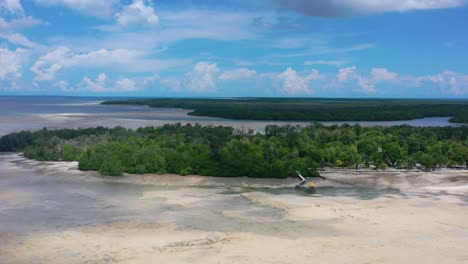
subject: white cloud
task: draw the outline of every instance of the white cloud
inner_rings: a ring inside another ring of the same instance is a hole
[[[273,1],[286,8],[294,10],[311,16],[330,17],[343,16],[362,15],[387,12],[403,12],[417,10],[425,10],[451,8],[461,7],[467,4],[467,0],[378,0],[380,1],[374,0],[273,0]]]
[[[82,82],[84,87],[87,89],[85,90],[89,90],[93,92],[104,92],[108,89],[104,86],[106,86],[107,75],[104,73],[100,73],[98,77],[94,80],[93,80],[86,76],[87,77],[84,77]]]
[[[203,92],[212,92],[216,91],[216,76],[220,71],[216,63],[202,62],[198,62],[194,67],[192,71],[186,74],[188,81],[187,86],[189,91],[198,93]]]
[[[134,0],[133,3],[126,6],[123,9],[120,13],[116,14],[116,18],[118,23],[123,26],[140,25],[144,25],[155,26],[159,24],[159,18],[156,14],[154,8],[148,4],[148,5],[142,0]]]
[[[139,90],[135,82],[132,80],[128,78],[124,78],[124,79],[117,80],[115,83],[114,89],[117,91],[122,92],[132,92],[137,91]]]
[[[58,87],[61,91],[68,92],[74,91],[75,90],[71,87],[70,86],[69,82],[64,80],[60,80],[56,82],[55,82],[53,86],[56,87]]]
[[[72,56],[71,50],[66,47],[60,47],[40,57],[31,68],[31,71],[36,74],[35,81],[49,81],[55,79],[55,76],[58,71],[69,64],[68,58]]]
[[[258,34],[252,26],[253,21],[259,16],[259,13],[239,12],[231,12],[216,10],[204,10],[190,9],[192,10],[168,11],[163,11],[159,12],[161,23],[161,31],[160,35],[162,42],[169,43],[189,39],[209,39],[221,41],[227,41],[258,38]]]
[[[464,95],[468,94],[468,74],[463,74],[448,70],[446,70],[441,73],[433,75],[417,77],[408,77],[414,80],[418,86],[426,83],[430,83],[434,84],[441,89],[442,93],[457,96]]]
[[[188,9],[162,9],[157,12],[160,22],[156,30],[152,27],[123,27],[119,23],[102,25],[94,28],[104,31],[105,34],[71,37],[54,39],[56,46],[66,46],[81,50],[88,51],[100,48],[111,49],[119,49],[152,50],[165,51],[168,46],[176,42],[194,39],[206,39],[218,41],[230,41],[262,38],[262,30],[253,26],[254,21],[260,16],[269,16],[260,12],[249,12],[240,10],[235,12],[215,9],[202,9],[190,8]],[[120,12],[120,17],[125,13]]]
[[[398,74],[393,72],[392,72],[385,68],[373,68],[371,72],[372,78],[374,82],[389,81],[396,81],[398,78]]]
[[[87,91],[95,93],[114,93],[131,92],[135,92],[140,90],[134,80],[128,78],[124,78],[114,81],[110,80],[105,73],[100,73],[96,79],[89,78],[88,76],[85,76],[81,82],[75,87],[71,86],[68,81],[62,80],[55,82],[54,86],[65,92],[83,92]]]
[[[357,76],[356,80],[357,80],[358,85],[362,88],[362,92],[367,93],[376,93],[377,91],[377,90],[374,83],[373,83],[367,79],[360,76]]]
[[[372,68],[369,74],[360,74],[356,66],[349,67],[340,69],[336,77],[335,83],[348,84],[354,84],[360,87],[361,91],[365,93],[375,93],[380,92],[377,88],[378,84],[389,83],[398,83],[399,85],[408,89],[420,87],[424,87],[426,88],[433,87],[439,88],[443,94],[456,96],[468,94],[468,75],[446,70],[438,74],[424,76],[402,75],[391,71],[385,68]]]
[[[285,71],[276,76],[280,83],[280,92],[290,95],[305,94],[309,95],[313,93],[313,91],[310,86],[310,81],[315,80],[320,80],[325,78],[325,76],[320,74],[318,70],[314,69],[308,75],[302,76],[296,71],[289,66]]]
[[[376,91],[374,83],[369,79],[365,78],[358,74],[356,65],[351,67],[348,67],[340,69],[339,70],[337,77],[337,81],[340,83],[348,83],[354,81],[357,83],[364,93],[375,93]]]
[[[9,80],[14,81],[19,79],[22,75],[22,65],[25,61],[27,56],[26,51],[22,49],[11,50],[4,48],[0,48],[0,80]]]
[[[17,45],[30,48],[39,48],[43,46],[30,40],[25,36],[23,34],[17,33],[0,33],[0,38],[6,39],[9,42],[15,45]]]
[[[51,6],[60,5],[77,11],[82,13],[86,15],[102,17],[108,17],[112,15],[116,6],[119,4],[119,0],[35,0],[37,4],[47,6]]]
[[[353,79],[356,74],[357,70],[357,67],[355,66],[350,66],[352,67],[348,67],[340,69],[339,70],[337,77],[338,81],[341,82],[346,82],[352,79]]]
[[[23,13],[23,9],[21,5],[20,0],[0,0],[0,10],[5,11],[11,14],[21,14]]]
[[[242,80],[254,78],[257,74],[258,73],[254,70],[251,70],[247,68],[241,68],[239,69],[232,70],[230,71],[226,71],[222,74],[219,77],[220,80],[225,80],[223,81],[230,80]]]
[[[0,17],[0,30],[14,30],[26,28],[35,26],[41,23],[41,21],[30,16],[26,17],[22,17],[10,20],[11,21],[6,21],[5,19]]]
[[[311,73],[308,75],[306,77],[307,80],[321,80],[325,78],[326,78],[326,76],[321,74],[320,73],[317,69],[312,69]]]
[[[306,61],[305,60],[304,65],[312,66],[315,65],[319,65],[336,66],[340,66],[344,65],[348,63],[347,61],[339,60],[317,60],[315,61]]]
[[[148,59],[149,54],[145,52],[141,51],[122,49],[117,49],[111,50],[103,49],[87,52],[76,52],[67,47],[59,47],[54,50],[40,57],[30,69],[36,74],[35,81],[49,81],[54,80],[57,72],[65,68],[76,67],[80,67],[88,69],[121,69],[132,72],[153,72],[165,68],[175,67],[181,65],[184,61],[172,60],[164,60]]]

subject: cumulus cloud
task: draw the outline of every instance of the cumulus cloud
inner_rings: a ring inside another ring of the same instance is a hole
[[[251,70],[247,68],[241,68],[239,69],[232,70],[230,71],[226,71],[222,74],[219,77],[220,80],[241,80],[250,79],[256,76],[257,74],[258,73],[254,70]]]
[[[437,74],[423,76],[407,75],[403,75],[389,70],[385,68],[374,68],[368,73],[359,73],[357,66],[353,66],[340,69],[333,84],[346,84],[357,85],[363,93],[376,93],[381,91],[376,87],[380,84],[397,83],[401,86],[410,89],[422,88],[431,89],[438,88],[444,95],[458,96],[468,94],[468,75],[448,70],[442,72]]]
[[[364,93],[375,93],[376,91],[374,83],[369,79],[362,76],[357,72],[357,67],[355,66],[351,66],[353,67],[348,67],[340,69],[337,75],[337,79],[339,83],[348,83],[352,81],[355,81],[360,87]]]
[[[12,14],[22,14],[23,12],[23,10],[20,0],[0,0],[0,10]]]
[[[282,91],[286,93],[287,94],[296,94],[300,93],[311,94],[311,90],[309,88],[307,81],[299,75],[296,71],[289,67],[286,71],[283,72],[278,75],[278,79],[282,81],[282,85],[281,87]]]
[[[385,68],[373,68],[371,72],[372,78],[374,82],[389,81],[396,81],[398,78],[398,74],[394,72],[392,72]]]
[[[281,6],[312,16],[327,17],[334,17],[360,15],[388,12],[403,12],[417,10],[425,10],[451,8],[461,7],[467,4],[467,0],[378,0],[380,1],[372,0],[272,0]]]
[[[318,70],[314,69],[310,73],[303,76],[295,70],[290,67],[288,67],[285,71],[277,75],[277,78],[280,82],[280,92],[290,95],[305,94],[309,95],[314,92],[310,86],[310,82],[313,80],[320,80],[325,78],[325,76],[320,74]]]
[[[94,80],[93,80],[86,76],[87,77],[84,77],[82,82],[87,91],[88,90],[89,90],[93,92],[103,92],[107,90],[106,85],[107,75],[104,73],[100,73],[98,77]]]
[[[367,93],[377,93],[376,85],[382,82],[396,82],[400,81],[398,73],[392,72],[385,68],[373,68],[370,73],[371,74],[366,76],[359,74],[356,66],[353,66],[340,69],[336,78],[339,83],[349,83],[354,82],[361,88],[362,92]]]
[[[339,70],[337,77],[338,81],[341,82],[346,82],[354,78],[357,73],[357,67],[355,66],[351,66],[353,67],[348,67],[340,69]]]
[[[441,89],[442,93],[457,96],[464,95],[468,94],[468,75],[448,70],[446,70],[438,74],[426,76],[414,77],[406,77],[411,79],[419,86],[429,83],[430,84],[434,84]]]
[[[70,92],[74,90],[70,85],[68,81],[62,80],[58,80],[60,81],[55,82],[53,86],[58,88],[62,91],[66,92]]]
[[[138,91],[139,89],[134,81],[128,78],[122,78],[124,79],[117,80],[115,83],[114,89],[120,92],[131,92]]]
[[[19,79],[22,75],[22,65],[26,59],[26,51],[22,49],[11,50],[4,48],[0,48],[0,80],[7,80],[14,81]]]
[[[85,76],[81,82],[75,87],[71,86],[68,81],[62,80],[55,82],[54,86],[65,92],[80,92],[87,91],[95,93],[112,93],[131,92],[135,92],[140,90],[134,80],[128,78],[124,78],[114,81],[109,79],[105,73],[100,73],[97,78],[93,79],[87,76]]]
[[[116,6],[119,4],[120,0],[35,0],[37,4],[48,6],[53,6],[60,5],[82,13],[86,15],[102,17],[108,17],[112,15]]]
[[[133,3],[126,6],[123,9],[120,13],[116,14],[116,18],[118,23],[123,26],[140,25],[144,25],[155,26],[159,24],[159,18],[156,14],[154,8],[147,3],[143,0],[134,0]]]
[[[216,63],[202,62],[198,62],[194,67],[192,71],[186,74],[188,81],[187,86],[189,91],[198,93],[205,92],[212,92],[216,91],[216,77],[220,71]]]

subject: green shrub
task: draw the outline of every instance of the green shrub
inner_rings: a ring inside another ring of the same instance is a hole
[[[121,176],[123,173],[123,166],[122,166],[120,161],[112,158],[110,158],[104,160],[99,170],[99,173],[104,176]]]

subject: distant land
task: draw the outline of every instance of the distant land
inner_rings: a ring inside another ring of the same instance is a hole
[[[297,121],[392,121],[418,119],[428,117],[451,117],[450,122],[457,123],[468,123],[468,99],[453,100],[443,99],[439,100],[435,99],[341,99],[307,98],[245,98],[223,99],[178,99],[132,99],[108,101],[103,102],[104,105],[139,105],[164,108],[180,108],[194,110],[188,115],[216,117],[231,119],[254,120]]]

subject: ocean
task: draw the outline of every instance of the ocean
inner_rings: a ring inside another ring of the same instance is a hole
[[[100,102],[108,100],[117,100],[113,97],[75,97],[53,96],[0,96],[0,136],[9,133],[25,130],[35,130],[47,127],[51,129],[66,128],[81,128],[101,126],[111,127],[120,126],[134,129],[144,126],[158,126],[166,124],[181,123],[221,126],[231,126],[237,129],[245,130],[250,129],[261,132],[269,124],[285,125],[289,124],[305,126],[311,122],[283,121],[268,121],[232,120],[219,118],[188,116],[190,110],[167,108],[152,108],[141,106],[118,106],[100,105]],[[326,125],[340,125],[344,123],[353,124],[359,124],[363,126],[389,126],[405,124],[415,126],[427,127],[432,126],[459,126],[448,122],[449,117],[435,117],[419,119],[400,121],[365,122],[321,122]],[[127,98],[117,98],[123,100]]]

